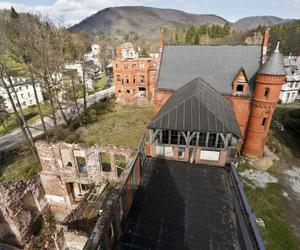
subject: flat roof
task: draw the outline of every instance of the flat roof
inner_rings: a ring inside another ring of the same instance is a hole
[[[124,229],[118,244],[118,249],[178,249],[182,250],[187,249],[252,249],[245,245],[245,242],[239,221],[241,217],[236,208],[235,192],[230,181],[229,172],[224,168],[159,159],[152,159],[148,158],[143,168],[143,178],[137,192]]]

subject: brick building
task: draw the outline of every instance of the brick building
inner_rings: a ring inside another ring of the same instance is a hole
[[[254,157],[262,156],[273,112],[279,98],[280,88],[284,81],[285,75],[283,60],[278,48],[274,52],[264,63],[269,30],[267,31],[262,45],[234,45],[223,45],[213,46],[209,45],[189,46],[163,46],[158,75],[157,85],[154,97],[154,108],[157,113],[149,127],[152,140],[147,152],[153,156],[158,156],[170,159],[177,159],[184,153],[182,160],[194,162],[210,159],[212,165],[223,165],[230,160],[234,154],[223,145],[219,145],[220,141],[224,143],[224,130],[226,119],[221,120],[221,124],[215,124],[222,115],[218,113],[226,106],[228,111],[234,113],[234,118],[230,118],[231,122],[238,125],[240,133],[234,133],[232,129],[227,131],[227,135],[240,142],[234,144],[236,151],[240,151],[241,145],[245,141],[243,153],[247,156]],[[177,108],[188,100],[182,99],[183,89],[197,79],[201,77],[201,85],[208,84],[216,93],[212,96],[206,87],[191,88],[191,90],[200,92],[192,94],[196,96],[185,96],[191,99],[187,102],[188,106]],[[181,120],[188,123],[190,127],[185,124],[178,127],[173,125]],[[203,106],[210,111],[201,113],[199,108]],[[213,97],[213,102],[206,100],[207,96]],[[224,99],[230,100],[231,105],[225,104]],[[210,147],[207,143],[210,139],[214,141]],[[206,135],[201,146],[201,135]],[[179,112],[183,113],[182,118],[178,118]],[[256,109],[257,104],[261,106],[260,110]],[[202,104],[198,108],[192,105]],[[203,157],[201,151],[207,151]],[[194,140],[194,145],[189,144]],[[195,116],[198,120],[194,121]]]
[[[115,91],[116,97],[118,102],[130,104],[133,103],[143,103],[148,102],[153,99],[154,91],[156,80],[156,69],[157,59],[153,58],[136,58],[134,59],[129,58],[125,59],[118,59],[113,62],[113,67],[115,87]]]

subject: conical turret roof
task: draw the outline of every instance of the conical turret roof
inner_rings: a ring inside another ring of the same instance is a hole
[[[279,51],[279,47],[280,43],[279,41],[275,50],[272,54],[267,60],[260,68],[258,71],[258,73],[262,74],[273,75],[286,75],[286,73],[284,65],[283,58],[280,52]]]

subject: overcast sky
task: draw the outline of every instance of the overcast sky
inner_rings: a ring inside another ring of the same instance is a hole
[[[53,19],[57,19],[63,16],[66,23],[69,24],[74,24],[106,7],[130,5],[139,5],[164,8],[172,8],[199,14],[215,14],[221,16],[230,21],[235,21],[243,17],[257,15],[272,15],[287,18],[295,18],[300,19],[300,0],[159,0],[161,1],[155,0],[10,0],[4,1],[0,0],[0,9],[9,8],[13,5],[17,11],[36,12],[46,15]]]

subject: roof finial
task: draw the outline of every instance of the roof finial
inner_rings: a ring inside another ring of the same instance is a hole
[[[276,48],[274,52],[279,52],[280,40],[279,41],[278,39]]]

